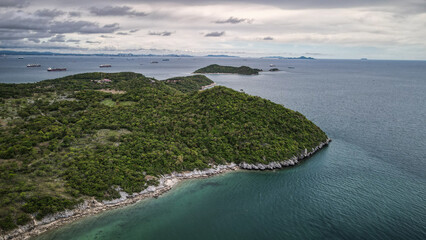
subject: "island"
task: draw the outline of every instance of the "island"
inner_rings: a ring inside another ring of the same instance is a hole
[[[265,99],[220,86],[204,90],[204,86],[214,85],[213,81],[202,75],[172,78],[161,81],[132,72],[112,73],[95,72],[74,75],[56,79],[24,84],[0,84],[0,232],[3,239],[29,237],[81,217],[135,202],[145,197],[154,197],[168,190],[182,179],[208,176],[236,169],[272,169],[295,165],[298,161],[311,155],[328,144],[330,140],[321,129],[301,114]]]
[[[206,67],[201,68],[195,71],[194,73],[204,74],[208,73],[212,74],[213,73],[223,73],[232,74],[251,75],[256,75],[263,70],[259,69],[251,68],[250,67],[244,66],[239,67],[227,66],[222,66],[217,64],[213,64]]]
[[[297,60],[315,60],[315,58],[302,56],[298,57],[290,57],[274,56],[266,56],[268,57],[263,57],[261,58],[268,59],[282,59]]]

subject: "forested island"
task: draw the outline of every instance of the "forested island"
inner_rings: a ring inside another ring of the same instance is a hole
[[[263,70],[260,69],[250,68],[251,67],[243,66],[239,67],[227,66],[222,66],[217,64],[213,64],[206,67],[198,69],[194,73],[204,74],[207,73],[225,73],[232,74],[251,75],[256,75]]]
[[[132,194],[158,184],[159,177],[166,174],[208,168],[213,165],[232,163],[249,166],[256,164],[266,164],[293,158],[308,150],[313,152],[328,139],[324,132],[301,114],[267,100],[220,86],[201,91],[203,86],[214,83],[203,75],[173,78],[161,81],[132,72],[114,73],[102,73],[96,72],[75,75],[28,84],[0,84],[0,222],[1,234],[54,213],[70,209],[90,198],[100,201],[120,198],[120,191]]]

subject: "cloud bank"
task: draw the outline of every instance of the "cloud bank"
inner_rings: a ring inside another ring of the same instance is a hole
[[[266,0],[261,2],[253,0],[219,1],[207,0],[155,0],[140,1],[136,0],[91,0],[69,0],[0,0],[0,47],[5,48],[25,48],[33,50],[48,48],[91,52],[110,51],[114,52],[137,51],[141,53],[158,52],[191,54],[195,55],[216,54],[226,54],[250,56],[281,55],[289,56],[306,55],[312,53],[325,58],[343,58],[426,59],[426,29],[423,25],[426,21],[426,2],[422,0],[408,0],[404,1],[388,0],[320,0]]]

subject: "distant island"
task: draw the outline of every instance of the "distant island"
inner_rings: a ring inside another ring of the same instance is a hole
[[[245,66],[238,67],[228,66],[222,66],[217,64],[213,64],[206,67],[198,69],[193,73],[198,73],[202,74],[207,73],[223,73],[232,74],[251,75],[256,75],[261,71],[263,70],[259,69],[256,69]]]
[[[208,55],[205,57],[217,57],[226,58],[224,57],[229,58],[238,58],[238,56],[223,55]]]
[[[116,57],[196,57],[192,55],[182,54],[144,54],[122,53],[111,54],[105,53],[95,53],[91,54],[83,53],[66,53],[50,52],[28,51],[18,51],[4,50],[0,50],[0,55],[4,56],[9,55],[13,56],[14,55],[32,55],[55,56],[83,56]],[[312,60],[316,58],[302,56],[298,57],[293,57],[271,56],[265,57],[260,57],[266,59],[291,59]],[[220,54],[215,55],[211,54],[207,55],[201,57],[218,58],[239,58],[239,56],[236,56]]]
[[[298,57],[290,57],[274,56],[270,56],[266,57],[262,57],[262,58],[269,59],[293,59],[308,60],[313,60],[316,58],[302,56]]]
[[[194,56],[183,54],[142,54],[122,53],[113,54],[99,53],[88,54],[72,53],[65,53],[49,52],[27,51],[18,51],[1,50],[0,55],[33,55],[54,56],[88,56],[109,57],[192,57]]]
[[[180,179],[209,176],[234,169],[272,169],[295,165],[299,160],[311,155],[329,142],[327,135],[318,127],[301,114],[265,99],[220,86],[214,88],[214,82],[202,75],[172,78],[161,81],[132,72],[112,73],[95,72],[74,75],[56,79],[24,84],[0,84],[0,207],[0,234],[4,239],[26,236],[33,236],[50,228],[66,223],[69,218],[74,219],[138,201],[142,198],[157,196],[174,186]],[[213,88],[204,91],[206,85]]]

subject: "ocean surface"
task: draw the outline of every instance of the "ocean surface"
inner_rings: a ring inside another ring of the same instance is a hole
[[[212,63],[237,66],[244,65],[268,70],[271,63],[283,71],[277,72],[263,72],[257,76],[219,75],[207,75],[220,85],[268,99],[300,112],[324,130],[333,141],[331,145],[295,167],[274,171],[256,172],[240,171],[203,179],[183,181],[174,189],[156,199],[147,199],[137,204],[86,218],[41,235],[35,239],[376,239],[426,239],[426,61],[296,60],[225,58],[170,58],[169,62],[158,58],[29,56],[19,59],[15,56],[0,57],[0,82],[15,83],[33,82],[82,72],[103,71],[113,72],[132,71],[160,79],[191,74],[194,70]],[[68,67],[67,72],[47,72],[46,67]],[[42,63],[42,68],[25,68],[28,63]],[[111,68],[98,69],[100,64],[112,64]]]

